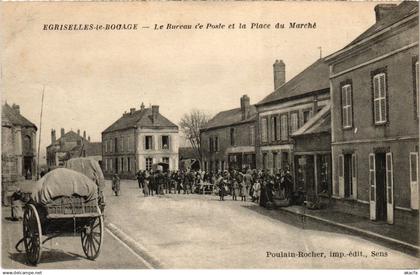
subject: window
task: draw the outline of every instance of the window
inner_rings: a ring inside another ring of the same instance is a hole
[[[127,157],[127,171],[129,171],[130,173],[131,169],[130,157]]]
[[[104,141],[104,152],[107,152],[108,151],[108,147],[107,144],[108,146],[108,141]]]
[[[290,123],[291,130],[290,132],[292,133],[296,131],[297,129],[298,131],[299,125],[299,121],[298,114],[297,112],[293,112],[292,114],[291,112],[290,119],[291,120]]]
[[[267,168],[267,153],[263,153],[262,159],[263,158],[262,160],[263,164],[263,169],[266,170]]]
[[[146,158],[146,170],[150,170],[152,169],[153,159],[151,158]]]
[[[353,118],[352,111],[352,86],[349,84],[347,84],[341,87],[341,93],[342,99],[341,97],[342,109],[342,122],[343,128],[350,128],[354,125],[352,123]]]
[[[273,116],[272,118],[271,116],[271,130],[272,128],[271,135],[271,140],[274,141],[278,140],[277,122],[278,119],[277,116]]]
[[[230,142],[231,146],[235,146],[235,128],[230,128]]]
[[[152,150],[153,148],[153,136],[145,136],[145,147],[144,145],[145,150]]]
[[[214,151],[217,152],[219,151],[219,141],[218,136],[215,136],[214,139]]]
[[[255,128],[254,126],[250,126],[249,129],[249,136],[250,134],[249,140],[249,144],[252,146],[256,145],[255,144]]]
[[[23,139],[23,144],[24,152],[32,152],[32,140],[30,136],[29,135],[25,135]]]
[[[109,163],[109,171],[111,171],[112,173],[113,167],[113,163],[112,159],[108,159]]]
[[[262,118],[261,121],[261,138],[262,142],[268,142],[268,131],[267,118]]]
[[[303,113],[303,124],[305,124],[310,118],[311,111],[309,110],[304,110]]]
[[[115,149],[114,147],[114,152],[118,152],[118,139],[116,138],[114,138],[114,143]]]
[[[133,149],[133,137],[131,136],[129,137],[128,138],[128,151],[130,151],[130,153]]]
[[[213,142],[213,138],[211,136],[209,139],[209,152],[213,152],[213,146],[214,146]]]
[[[125,137],[121,137],[120,140],[121,140],[120,145],[120,149],[122,153],[124,150],[124,143]]]
[[[112,139],[110,139],[109,142],[109,152],[113,152],[113,146]]]
[[[169,136],[167,135],[163,135],[161,138],[161,142],[162,148],[160,149],[168,150],[170,145],[169,142]]]
[[[412,209],[418,209],[419,207],[419,199],[418,178],[418,153],[416,152],[412,152],[411,151],[409,160],[410,162],[410,190],[411,196],[410,201],[411,201],[410,205]]]
[[[382,124],[387,122],[386,97],[386,77],[385,73],[378,73],[380,74],[376,74],[373,78],[373,104],[374,120],[375,124]]]
[[[273,152],[272,157],[273,155],[273,171],[274,173],[277,172],[278,165],[277,164],[277,154],[278,156],[277,152]]]
[[[284,114],[280,116],[281,121],[281,140],[283,140],[283,141],[288,139],[288,119],[287,114]]]

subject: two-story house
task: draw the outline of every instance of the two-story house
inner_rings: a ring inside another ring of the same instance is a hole
[[[317,171],[325,171],[329,166],[329,149],[322,145],[323,140],[329,142],[328,135],[317,142],[322,148],[317,151],[313,142],[304,141],[310,146],[301,146],[301,156],[295,155],[295,142],[293,136],[300,128],[308,123],[318,129],[318,122],[328,120],[330,99],[329,90],[329,71],[328,66],[323,59],[319,59],[290,80],[285,83],[285,65],[283,61],[276,61],[273,66],[274,70],[274,91],[256,104],[258,114],[257,159],[257,167],[272,173],[277,173],[279,169],[290,169],[295,179],[295,189],[305,189],[312,185],[311,189],[317,189],[321,192],[321,187],[316,188],[317,183],[314,177]],[[302,134],[306,135],[305,141],[311,134],[317,134],[319,130],[311,130]],[[327,170],[325,179],[329,180],[326,185],[330,184]],[[321,116],[314,117],[319,112],[324,109]],[[317,157],[315,153],[322,155]],[[323,190],[329,190],[326,186]],[[309,179],[313,182],[308,183]]]
[[[160,164],[167,170],[178,170],[178,153],[179,143],[178,126],[173,123],[163,116],[159,111],[159,106],[155,105],[150,108],[145,108],[143,103],[138,111],[131,107],[130,112],[125,112],[119,119],[102,132],[102,137],[103,153],[102,162],[104,174],[109,177],[113,174],[117,173],[123,178],[134,178],[137,170],[151,170],[153,164]]]
[[[255,138],[256,132],[255,128],[256,118],[256,109],[254,105],[250,105],[250,99],[247,95],[243,95],[240,100],[240,108],[223,111],[214,116],[203,129],[200,129],[201,141],[201,146],[203,154],[203,165],[205,170],[210,171],[221,171],[227,169],[231,169],[240,170],[249,168],[256,169],[255,142]]]
[[[419,130],[419,106],[418,57],[419,47],[418,2],[405,1],[398,5],[382,4],[375,7],[376,23],[342,49],[326,58],[330,68],[330,75],[332,106],[332,132],[333,188],[334,201],[337,207],[344,211],[368,217],[372,220],[377,220],[406,225],[418,223],[419,190],[418,183],[419,164],[418,160]]]

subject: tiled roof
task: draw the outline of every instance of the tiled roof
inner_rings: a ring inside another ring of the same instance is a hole
[[[255,105],[262,105],[303,95],[313,92],[323,90],[329,88],[329,67],[325,62],[322,57],[283,85],[260,101]]]
[[[85,144],[86,156],[91,156],[102,155],[102,143],[100,142],[90,142],[92,143],[87,143]]]
[[[409,16],[418,12],[418,5],[419,5],[418,1],[403,1],[402,3],[391,10],[388,14],[378,21],[364,32],[360,35],[348,45],[344,49],[351,46],[372,35],[400,21]]]
[[[81,140],[84,142],[89,142],[81,136],[77,134],[77,133],[72,130],[71,130],[69,131],[59,138],[58,138],[56,142],[60,142],[62,140],[66,142],[76,141]]]
[[[37,129],[36,125],[31,122],[10,106],[6,103],[2,106],[2,120],[3,122],[18,126],[33,127]]]
[[[131,128],[140,127],[161,127],[178,128],[178,126],[173,123],[159,113],[157,114],[157,120],[153,122],[152,117],[152,108],[144,108],[146,109],[136,111],[131,114],[129,113],[125,114],[110,126],[102,132],[105,133],[120,130]]]
[[[250,111],[248,119],[242,120],[242,115],[241,108],[237,108],[220,112],[213,117],[206,125],[203,129],[207,129],[232,125],[239,123],[248,122],[255,120],[256,116],[256,108],[254,105],[250,105]]]

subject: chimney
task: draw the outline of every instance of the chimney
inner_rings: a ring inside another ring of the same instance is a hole
[[[285,83],[285,63],[281,60],[276,60],[274,64],[273,65],[274,83],[274,89],[276,90]]]
[[[16,112],[20,114],[20,106],[16,104],[13,104],[12,107]]]
[[[92,141],[91,140],[89,135],[88,138],[88,142]]]
[[[143,102],[142,101],[140,108],[140,109],[142,112],[145,108],[145,106]]]
[[[157,117],[159,113],[159,106],[157,105],[152,105],[152,120],[154,124],[157,120]]]
[[[77,135],[80,136],[80,129],[77,130]]]
[[[63,128],[61,128],[61,137],[63,137],[65,133],[65,129]]]
[[[135,108],[130,108],[130,115],[131,115],[135,112]]]
[[[56,131],[53,129],[51,129],[51,143],[54,144],[56,140]]]
[[[385,17],[392,12],[392,10],[398,5],[396,4],[377,4],[374,9],[376,18],[376,22],[380,21],[381,20]]]
[[[248,118],[249,117],[250,107],[250,99],[247,95],[243,95],[240,100],[241,112],[242,116],[242,120],[244,120]]]
[[[83,138],[86,139],[86,131],[83,131]]]

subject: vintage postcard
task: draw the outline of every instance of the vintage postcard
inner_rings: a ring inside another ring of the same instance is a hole
[[[419,18],[417,1],[210,2],[1,2],[0,7],[0,81],[2,104],[1,157],[1,267],[4,274],[24,274],[22,270],[31,270],[35,274],[54,269],[164,269],[398,269],[401,274],[416,274],[419,267]]]

